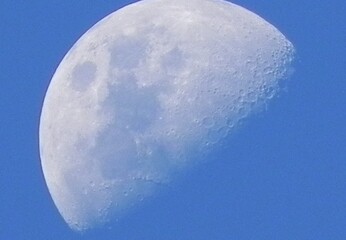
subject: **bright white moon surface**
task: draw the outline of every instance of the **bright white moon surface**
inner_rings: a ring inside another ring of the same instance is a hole
[[[83,230],[99,226],[115,218],[150,195],[161,186],[168,185],[174,174],[182,171],[202,160],[223,142],[241,120],[262,107],[278,92],[281,80],[287,77],[294,53],[294,47],[276,28],[255,14],[237,5],[221,0],[143,0],[112,13],[94,26],[81,37],[63,59],[52,79],[45,98],[40,123],[40,153],[44,175],[52,198],[61,215],[72,229]]]

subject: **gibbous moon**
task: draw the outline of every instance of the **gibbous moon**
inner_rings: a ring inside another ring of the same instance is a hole
[[[173,175],[200,161],[220,145],[225,137],[229,136],[240,121],[266,104],[278,91],[280,80],[286,77],[294,54],[294,47],[276,28],[255,14],[237,5],[221,0],[143,0],[115,12],[100,21],[81,37],[63,59],[52,79],[45,97],[40,124],[40,152],[43,171],[52,199],[64,219],[73,230],[84,230],[98,226],[119,216],[127,209],[134,206],[159,188],[169,183]]]

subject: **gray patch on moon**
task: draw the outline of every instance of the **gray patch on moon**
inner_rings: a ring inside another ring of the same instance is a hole
[[[154,86],[140,87],[138,86],[135,78],[127,75],[125,79],[114,85],[109,87],[109,94],[103,103],[102,111],[106,114],[108,113],[114,113],[114,115],[109,117],[113,118],[112,122],[113,128],[125,129],[134,133],[144,132],[151,124],[153,124],[160,110],[160,105],[157,98],[159,89]]]
[[[165,72],[170,75],[173,75],[181,70],[184,65],[184,55],[181,50],[177,49],[179,48],[174,48],[164,55],[162,61],[162,67]]]
[[[84,61],[86,62],[77,65],[72,71],[71,84],[72,82],[72,88],[78,91],[85,91],[94,80],[96,75],[97,68],[95,64],[93,62],[89,61]]]
[[[145,50],[146,50],[144,41],[139,39],[128,37],[123,37],[121,38],[120,38],[115,41],[110,49],[111,54],[111,58],[110,65],[122,70],[126,70],[135,68],[138,65],[145,55]]]

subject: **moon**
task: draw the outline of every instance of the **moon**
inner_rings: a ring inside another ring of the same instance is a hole
[[[262,108],[278,92],[281,80],[287,78],[294,55],[294,47],[276,28],[255,14],[237,5],[221,0],[143,0],[125,7],[109,15],[88,30],[74,45],[61,62],[52,79],[45,97],[40,120],[39,139],[42,168],[50,194],[62,217],[72,229],[80,231],[100,226],[119,216],[169,183],[176,174],[202,161],[221,145],[243,119]]]

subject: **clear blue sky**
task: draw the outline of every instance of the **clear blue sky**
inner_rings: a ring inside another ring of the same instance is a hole
[[[38,149],[38,129],[40,112],[46,89],[59,62],[77,39],[98,20],[132,1],[112,1],[68,0],[54,1],[32,0],[1,0],[0,5],[0,167],[0,239],[22,240],[29,239],[41,240],[60,239],[107,239],[130,240],[160,239],[199,240],[250,240],[323,239],[346,240],[346,38],[346,2],[342,0],[327,1],[323,0],[288,0],[272,1],[238,0],[233,2],[254,11],[280,29],[294,44],[297,50],[296,71],[281,96],[270,104],[268,111],[252,117],[234,137],[227,151],[216,160],[200,165],[177,183],[125,217],[111,228],[92,232],[82,235],[71,231],[60,216],[51,199],[42,174]]]

